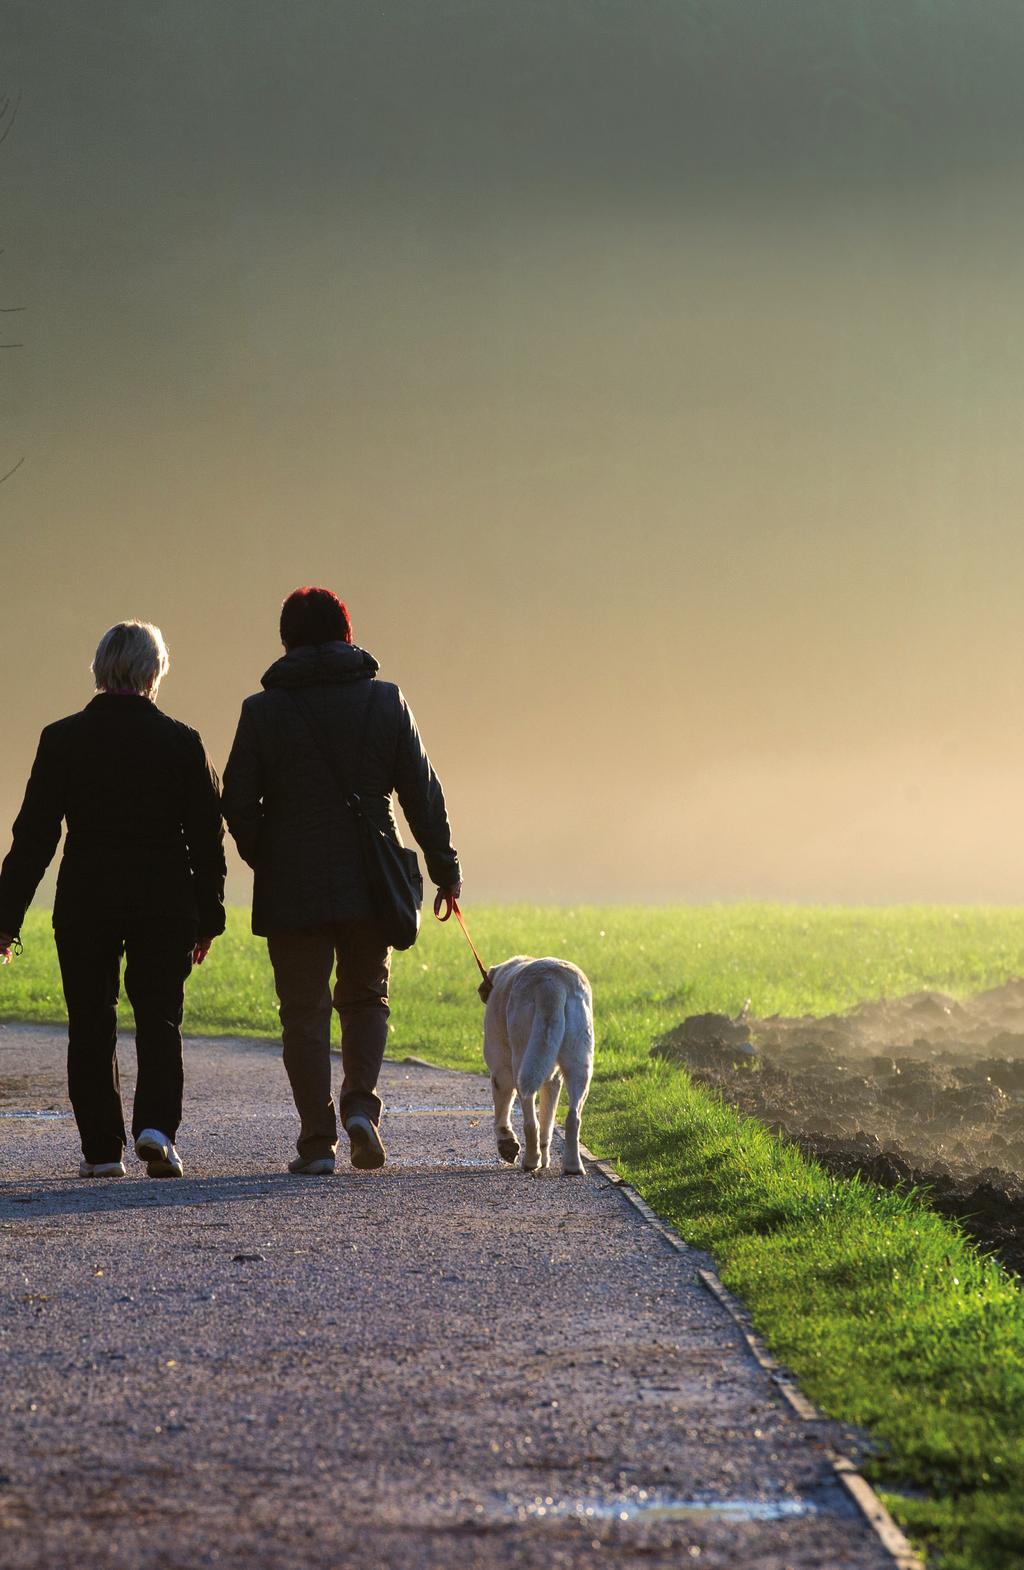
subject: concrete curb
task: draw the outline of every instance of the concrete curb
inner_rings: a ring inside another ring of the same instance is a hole
[[[830,1451],[830,1459],[837,1481],[876,1536],[897,1570],[925,1570],[925,1565],[868,1482],[849,1458],[837,1451]],[[736,1323],[753,1357],[769,1375],[792,1410],[805,1422],[830,1422],[804,1394],[791,1374],[780,1365],[754,1330],[748,1313],[741,1303],[730,1294],[714,1270],[699,1268],[697,1274],[702,1283]],[[680,1253],[691,1253],[690,1245],[657,1215],[631,1185],[624,1180],[610,1163],[600,1160],[581,1142],[580,1152],[589,1167],[617,1189],[651,1227],[661,1235],[669,1246]]]

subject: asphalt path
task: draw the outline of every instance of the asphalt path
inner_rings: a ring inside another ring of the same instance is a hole
[[[5,1570],[140,1570],[212,1566],[267,1570],[462,1568],[704,1565],[739,1570],[880,1570],[892,1562],[835,1481],[827,1454],[835,1432],[797,1416],[750,1353],[737,1326],[697,1278],[704,1257],[675,1250],[600,1173],[530,1176],[500,1166],[494,1154],[487,1079],[390,1062],[382,1084],[389,1163],[382,1173],[355,1173],[343,1158],[334,1179],[293,1178],[284,1171],[297,1130],[277,1047],[223,1039],[186,1044],[185,1179],[152,1181],[134,1159],[125,1180],[78,1180],[78,1144],[64,1094],[62,1033],[45,1027],[0,1025],[0,1565]],[[129,1095],[132,1048],[118,1048]]]

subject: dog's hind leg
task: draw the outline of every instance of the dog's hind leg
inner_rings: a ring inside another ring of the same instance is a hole
[[[589,1074],[583,1075],[571,1074],[566,1076],[566,1086],[569,1102],[564,1131],[563,1176],[583,1175],[584,1169],[580,1156],[579,1143],[582,1110],[589,1090]]]
[[[555,1075],[542,1086],[540,1092],[539,1127],[540,1165],[546,1169],[550,1162],[550,1150],[552,1134],[561,1087],[561,1076]]]
[[[492,1073],[491,1081],[495,1112],[495,1129],[498,1153],[502,1160],[510,1164],[515,1164],[520,1152],[520,1146],[510,1122],[511,1111],[516,1092],[510,1070],[507,1075]]]
[[[541,1164],[536,1102],[535,1094],[525,1095],[520,1091],[520,1103],[522,1111],[525,1147],[522,1159],[523,1170],[536,1171]]]

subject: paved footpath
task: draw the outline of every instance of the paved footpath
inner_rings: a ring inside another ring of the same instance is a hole
[[[675,1251],[604,1176],[530,1178],[495,1161],[485,1079],[395,1063],[385,1069],[387,1170],[315,1180],[285,1174],[296,1128],[278,1051],[268,1044],[228,1041],[188,1043],[183,1181],[150,1181],[136,1162],[122,1181],[78,1181],[75,1128],[65,1109],[62,1033],[43,1027],[0,1025],[0,1565],[3,1570],[191,1570],[203,1566],[274,1570],[639,1566],[654,1570],[694,1563],[733,1570],[880,1570],[892,1562],[833,1480],[819,1426],[798,1418],[748,1351],[734,1322],[697,1279],[701,1256]]]

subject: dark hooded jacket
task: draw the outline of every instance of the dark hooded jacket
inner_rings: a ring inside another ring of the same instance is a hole
[[[364,650],[341,641],[295,648],[276,661],[262,678],[263,691],[244,700],[233,746],[224,773],[223,812],[241,855],[254,871],[252,930],[258,934],[306,929],[372,916],[353,815],[344,798],[338,776],[360,796],[364,812],[398,841],[399,837],[390,799],[393,791],[424,854],[430,879],[439,886],[450,886],[460,879],[442,788],[426,754],[411,713],[397,685],[376,680],[377,662]]]
[[[198,732],[162,713],[148,698],[100,693],[81,711],[44,728],[21,810],[14,824],[12,847],[0,870],[0,930],[18,934],[28,906],[60,840],[63,819],[67,830],[53,910],[53,925],[110,924],[126,929],[141,922],[182,923],[192,936],[215,937],[224,931],[224,853],[218,782]]]

